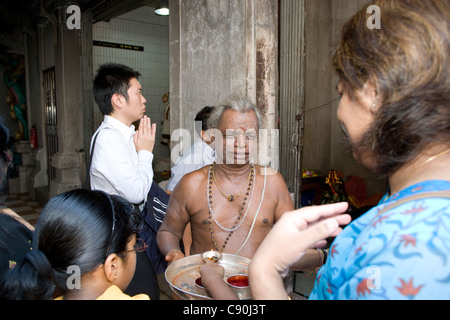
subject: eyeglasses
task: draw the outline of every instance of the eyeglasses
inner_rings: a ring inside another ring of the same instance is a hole
[[[110,253],[109,252],[111,248],[116,224],[116,214],[113,202],[111,198],[108,194],[105,193],[106,196],[110,203],[113,216],[112,227],[110,239],[103,262],[104,263]],[[125,254],[132,251],[143,252],[148,248],[148,246],[142,239],[138,238],[136,238],[136,242],[132,250],[128,250],[115,253],[118,255]]]
[[[149,247],[145,242],[145,241],[140,238],[136,238],[136,242],[134,245],[133,249],[120,252],[116,253],[117,255],[121,255],[126,254],[126,253],[135,251],[138,252],[145,252],[145,250]]]

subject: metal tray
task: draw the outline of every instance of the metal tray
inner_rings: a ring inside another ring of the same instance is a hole
[[[174,262],[166,269],[165,274],[166,280],[170,286],[171,290],[184,300],[211,300],[213,299],[205,289],[200,287],[195,284],[195,280],[200,276],[199,269],[204,263],[201,254],[197,254],[183,258]],[[224,253],[218,263],[224,268],[224,282],[229,277],[233,275],[240,274],[248,275],[248,267],[250,263],[250,260],[244,257]],[[251,299],[250,287],[242,288],[234,288],[230,287],[241,300],[247,300]]]

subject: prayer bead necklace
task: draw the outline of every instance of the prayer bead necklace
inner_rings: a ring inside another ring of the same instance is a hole
[[[242,186],[241,190],[240,191],[236,196],[232,195],[227,196],[222,190],[217,182],[215,175],[215,167],[216,163],[214,162],[213,161],[212,168],[212,176],[215,183],[220,193],[231,202],[240,197],[240,196],[244,190],[245,186],[250,179],[254,176],[254,167],[252,164],[252,170],[250,170],[249,175],[247,179]]]
[[[239,229],[246,217],[248,212],[253,194],[254,188],[253,184],[254,180],[254,165],[251,165],[251,169],[249,177],[249,181],[247,191],[242,205],[239,213],[231,229],[226,228],[221,225],[216,218],[214,213],[212,209],[212,186],[213,182],[212,180],[213,168],[214,164],[209,168],[208,181],[208,191],[207,198],[208,196],[209,216],[209,225],[210,229],[211,237],[215,250],[222,252],[227,245],[233,233],[238,229]],[[229,232],[221,248],[219,248],[215,240],[213,228],[213,221],[224,231]],[[249,198],[250,200],[247,209],[243,217],[243,212],[246,205]],[[252,189],[251,196],[250,195],[250,189]]]

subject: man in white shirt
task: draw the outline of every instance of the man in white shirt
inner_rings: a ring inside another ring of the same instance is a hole
[[[140,73],[126,66],[119,64],[110,63],[101,65],[94,80],[94,97],[104,117],[103,122],[92,138],[91,147],[90,187],[94,190],[100,190],[113,195],[119,195],[133,204],[139,205],[142,210],[152,185],[154,173],[152,168],[153,152],[156,135],[156,127],[145,114],[146,110],[146,100],[142,94],[142,88],[139,82]],[[154,300],[159,298],[159,289],[155,272],[152,264],[145,253],[137,253],[136,271],[132,280],[125,292],[129,295],[134,295],[144,293],[148,295]],[[140,120],[139,128],[136,132],[133,123]]]
[[[201,138],[196,141],[176,162],[174,166],[171,170],[171,178],[168,183],[166,191],[169,195],[181,179],[186,174],[202,168],[203,167],[212,164],[216,159],[216,154],[214,149],[210,145],[212,142],[210,138],[205,135],[206,131],[210,129],[207,124],[210,115],[214,107],[206,106],[196,115],[195,122],[201,122],[201,131],[198,132]]]
[[[154,174],[152,169],[153,151],[156,135],[156,124],[152,124],[149,118],[144,115],[146,108],[146,101],[141,91],[141,86],[138,80],[140,73],[122,65],[110,63],[100,66],[94,82],[94,91],[95,99],[104,117],[104,121],[94,135],[91,143],[92,159],[90,172],[91,188],[95,190],[101,190],[110,194],[119,195],[134,204],[138,205],[142,208],[152,184]],[[133,123],[140,120],[139,128],[136,132]]]

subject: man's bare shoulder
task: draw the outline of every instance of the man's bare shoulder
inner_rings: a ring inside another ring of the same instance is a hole
[[[188,193],[197,192],[199,187],[200,187],[203,183],[204,185],[208,175],[209,165],[198,170],[189,173],[183,176],[182,178],[177,185],[174,190],[173,193],[178,192]]]
[[[267,175],[267,178],[272,180],[273,181],[279,181],[284,183],[284,179],[280,173],[281,172],[279,172],[271,167],[266,167],[258,165],[255,165],[255,169],[257,173],[262,176]]]
[[[211,166],[205,166],[205,167],[189,173],[184,176],[183,179],[187,180],[190,183],[199,183],[205,179],[206,179],[208,175],[208,171],[210,167]]]
[[[177,185],[171,195],[171,199],[169,205],[170,210],[174,209],[180,211],[184,211],[190,215],[194,214],[200,210],[205,202],[200,201],[206,199],[207,176],[209,167],[206,168],[203,168],[185,175],[183,177]]]
[[[285,181],[281,173],[274,169],[270,167],[266,167],[257,166],[256,168],[259,172],[262,177],[266,176],[266,190],[276,201],[291,202],[290,198],[290,194]]]

